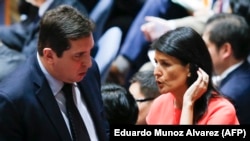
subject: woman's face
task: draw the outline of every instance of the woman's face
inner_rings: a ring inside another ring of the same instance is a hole
[[[155,58],[156,66],[154,72],[155,78],[156,76],[156,81],[158,85],[160,92],[160,93],[164,94],[165,93],[170,92],[174,94],[178,94],[179,93],[183,94],[184,90],[185,92],[187,88],[187,80],[189,73],[189,65],[183,66],[180,61],[176,58],[172,56],[168,55],[158,51],[156,51],[155,54]]]

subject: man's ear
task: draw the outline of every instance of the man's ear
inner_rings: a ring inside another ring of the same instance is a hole
[[[45,60],[49,63],[53,63],[54,58],[56,54],[54,52],[51,48],[44,48],[43,51],[44,56],[43,56]]]
[[[221,55],[223,58],[227,58],[231,56],[233,56],[233,54],[232,47],[230,43],[226,42],[227,43],[224,43],[220,49],[220,51],[219,51]]]

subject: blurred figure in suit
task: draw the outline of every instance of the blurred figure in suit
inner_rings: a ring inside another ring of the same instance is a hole
[[[217,14],[208,19],[206,24],[203,36],[204,41],[205,41],[211,56],[213,64],[214,72],[213,82],[223,94],[232,99],[235,104],[237,114],[240,124],[250,124],[250,113],[248,109],[250,105],[250,65],[247,59],[249,53],[250,47],[249,39],[250,41],[250,34],[249,27],[246,21],[242,16],[231,14]]]
[[[161,17],[165,19],[174,19],[182,17],[189,15],[189,12],[183,7],[172,2],[172,0],[147,0],[145,2],[133,21],[129,29],[123,42],[120,47],[120,51],[115,60],[112,62],[107,79],[107,82],[114,82],[123,85],[127,88],[129,85],[129,80],[135,72],[137,72],[144,63],[148,61],[147,52],[150,42],[147,41],[144,36],[139,27],[144,23],[145,16],[157,16]]]

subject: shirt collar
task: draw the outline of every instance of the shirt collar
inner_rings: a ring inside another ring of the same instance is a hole
[[[50,75],[41,62],[40,58],[39,57],[39,56],[37,52],[37,59],[40,67],[47,80],[52,91],[54,96],[61,91],[61,90],[63,86],[63,82],[56,79],[52,76]]]
[[[240,62],[233,65],[227,69],[220,75],[216,75],[212,77],[212,79],[215,85],[219,85],[221,81],[227,77],[230,73],[236,69],[242,64],[243,64],[244,61],[240,61]]]

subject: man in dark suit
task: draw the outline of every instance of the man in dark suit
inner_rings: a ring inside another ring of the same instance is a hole
[[[223,94],[232,99],[233,103],[234,102],[237,114],[240,124],[250,124],[250,114],[249,110],[250,104],[250,65],[247,59],[249,52],[249,27],[245,19],[241,16],[230,14],[217,14],[208,19],[207,24],[206,22],[203,38],[206,43],[212,59],[214,68],[214,72],[215,76],[213,78],[214,83]]]
[[[73,85],[72,90],[76,106],[87,129],[90,140],[108,141],[109,131],[109,126],[107,121],[104,116],[103,106],[100,88],[100,74],[96,63],[90,55],[91,50],[94,44],[93,37],[93,23],[87,18],[70,6],[62,5],[45,13],[41,20],[37,54],[30,56],[26,62],[22,64],[8,77],[3,80],[0,84],[0,140],[19,141],[43,141],[47,140],[56,141],[71,141],[74,136],[74,131],[71,127],[70,118],[68,115],[68,108],[65,104],[68,102],[62,89],[65,83],[69,83]]]
[[[0,70],[0,80],[7,75],[13,71],[21,62],[25,61],[27,57],[36,52],[36,50],[39,28],[39,23],[40,19],[46,11],[54,8],[62,4],[65,4],[70,5],[78,9],[83,14],[87,14],[86,8],[77,0],[44,0],[40,1],[34,0],[27,1],[35,7],[38,7],[38,10],[36,16],[33,16],[29,17],[25,20],[14,24],[8,27],[4,26],[0,26],[0,40],[2,44],[0,48],[0,65],[6,67],[1,67]]]

